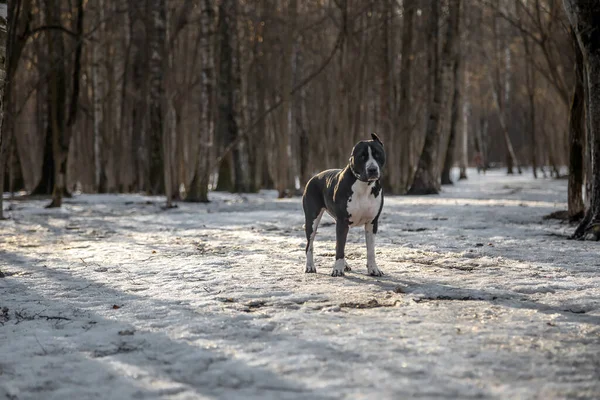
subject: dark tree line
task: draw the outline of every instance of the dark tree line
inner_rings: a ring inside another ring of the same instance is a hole
[[[351,145],[375,131],[385,140],[390,159],[384,180],[386,191],[397,194],[439,193],[442,184],[452,184],[451,167],[460,166],[460,179],[467,179],[466,168],[477,161],[483,167],[502,166],[509,173],[521,173],[527,166],[534,176],[559,176],[561,166],[569,166],[569,216],[576,218],[594,205],[594,97],[590,92],[595,42],[584,26],[595,27],[593,1],[559,0],[304,0],[180,0],[151,0],[116,2],[101,0],[13,0],[8,6],[7,55],[0,180],[6,191],[52,196],[51,206],[60,206],[62,198],[73,192],[141,192],[166,195],[168,205],[179,200],[206,202],[210,190],[246,192],[275,188],[281,197],[297,194],[314,171],[345,165]],[[594,212],[586,212],[587,228],[597,218]]]

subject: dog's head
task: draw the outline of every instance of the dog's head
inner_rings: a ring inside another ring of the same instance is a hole
[[[383,143],[375,133],[371,134],[372,140],[366,140],[358,142],[354,147],[349,162],[352,170],[357,179],[364,181],[375,181],[380,179],[383,167],[385,164],[385,153]]]

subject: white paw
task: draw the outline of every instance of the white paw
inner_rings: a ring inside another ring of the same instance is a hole
[[[345,262],[344,265],[344,271],[347,272],[352,271],[351,267],[349,266],[347,262]]]
[[[376,265],[372,265],[372,266],[367,265],[368,275],[373,276],[378,276],[376,277],[383,276],[384,274],[381,270],[380,271]]]
[[[344,270],[347,264],[346,263],[344,259],[339,259],[335,261],[335,263],[331,276],[334,277],[344,276]]]
[[[317,273],[316,268],[313,263],[312,265],[307,264],[306,266],[305,273]]]

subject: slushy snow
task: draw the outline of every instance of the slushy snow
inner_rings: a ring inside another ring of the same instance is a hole
[[[0,399],[409,399],[525,399],[600,398],[600,243],[566,240],[575,227],[560,222],[542,220],[543,215],[566,208],[566,180],[533,179],[528,176],[507,177],[502,170],[483,177],[471,170],[469,180],[459,182],[438,196],[386,197],[376,241],[377,262],[385,277],[366,276],[366,248],[363,228],[351,228],[345,253],[352,271],[341,278],[330,278],[335,256],[335,228],[329,215],[324,215],[314,244],[317,274],[305,274],[303,216],[300,199],[277,200],[272,192],[249,195],[211,193],[211,204],[180,204],[177,209],[161,210],[164,198],[135,195],[76,195],[59,210],[44,210],[47,201],[6,200],[10,220],[0,222],[0,269],[6,276],[0,279]]]

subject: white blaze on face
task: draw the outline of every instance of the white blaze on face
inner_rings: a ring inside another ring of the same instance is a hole
[[[369,156],[367,161],[365,165],[365,171],[367,171],[372,167],[376,167],[377,171],[377,177],[379,177],[380,173],[379,165],[373,156],[371,147],[369,145],[368,150],[368,154]]]

